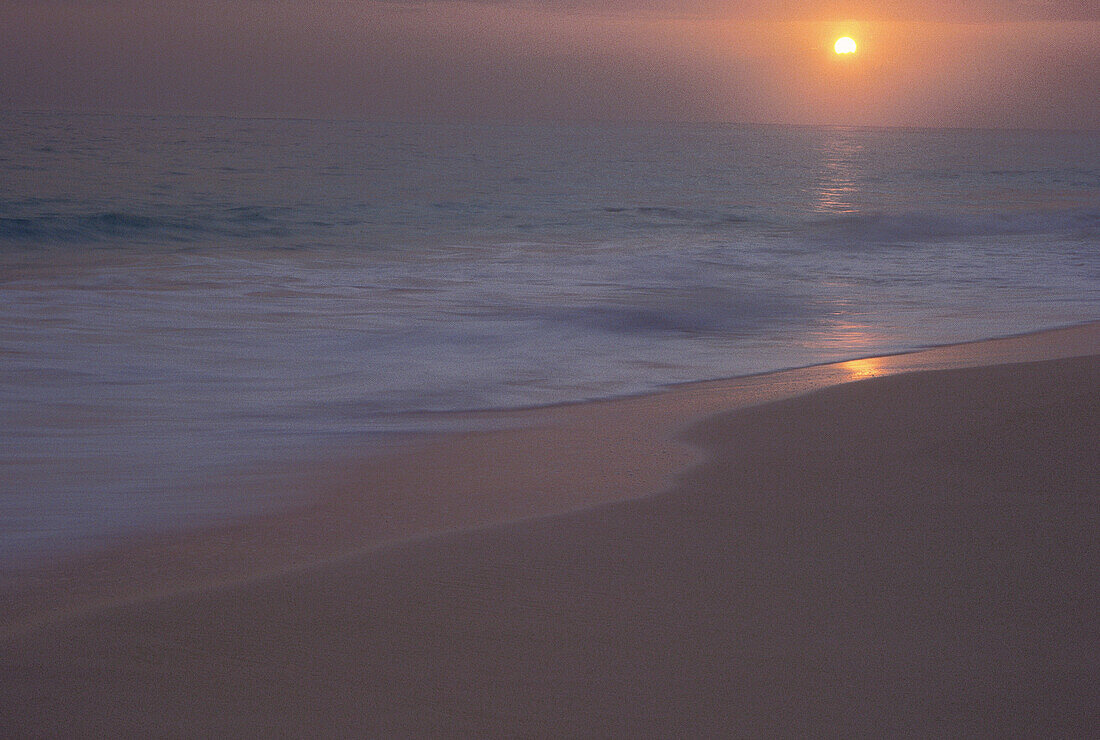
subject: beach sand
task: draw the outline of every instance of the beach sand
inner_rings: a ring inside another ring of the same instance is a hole
[[[1092,736],[1100,729],[1100,552],[1100,354],[1100,323],[1035,335],[690,386],[630,399],[484,416],[508,428],[416,440],[402,450],[364,460],[344,449],[322,466],[294,466],[277,479],[315,492],[307,506],[200,531],[148,537],[18,573],[7,573],[0,650],[0,734],[583,735],[758,735],[863,734]]]

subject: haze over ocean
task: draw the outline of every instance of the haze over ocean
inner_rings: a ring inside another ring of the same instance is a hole
[[[411,124],[206,117],[4,113],[0,120],[0,378],[1,558],[135,528],[173,526],[182,512],[215,515],[265,503],[206,498],[201,482],[227,465],[258,463],[388,432],[442,428],[453,422],[421,412],[525,406],[636,393],[672,383],[749,373],[1021,332],[1095,319],[1100,301],[1100,141],[1095,133],[667,124]]]

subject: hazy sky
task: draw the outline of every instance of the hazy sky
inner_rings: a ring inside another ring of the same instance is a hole
[[[907,125],[1016,126],[1100,128],[1100,0],[800,0],[543,0],[420,0],[174,0],[0,0],[0,108],[209,112],[427,120],[471,119],[680,120]],[[840,35],[852,35],[861,46],[854,58],[837,58],[831,47]]]

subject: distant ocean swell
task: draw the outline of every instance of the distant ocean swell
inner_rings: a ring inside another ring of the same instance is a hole
[[[885,243],[955,239],[969,237],[1009,235],[1048,234],[1080,239],[1094,239],[1100,236],[1100,210],[1065,210],[1025,212],[1014,211],[998,213],[943,213],[921,212],[889,214],[877,213],[836,216],[812,221],[807,225],[811,237],[865,243]]]
[[[730,237],[747,227],[804,239],[811,246],[816,243],[857,246],[957,239],[969,237],[1049,234],[1075,239],[1096,239],[1100,234],[1100,211],[1083,209],[990,213],[911,212],[850,214],[767,220],[729,212],[695,211],[663,206],[593,208],[589,213],[543,214],[543,222],[527,222],[522,230],[540,229],[544,238],[553,240],[557,229],[571,235],[582,229],[589,240],[618,237],[623,227],[636,231],[668,229]],[[384,219],[373,219],[369,208],[359,213],[297,213],[290,207],[253,206],[228,206],[204,209],[149,208],[141,212],[121,210],[62,212],[47,210],[20,215],[0,215],[0,242],[31,248],[67,244],[107,244],[119,247],[155,244],[208,243],[215,238],[269,240],[282,246],[296,236],[304,247],[316,238],[333,237],[351,247],[359,236],[363,245],[376,243],[390,224]],[[504,234],[491,231],[486,239],[504,240]],[[457,213],[453,219],[459,227],[466,216]],[[423,220],[430,224],[441,219],[427,214]]]

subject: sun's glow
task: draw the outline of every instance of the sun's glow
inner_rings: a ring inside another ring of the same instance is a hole
[[[851,54],[856,52],[857,47],[856,43],[852,38],[845,36],[837,40],[834,46],[835,52],[838,54]]]

